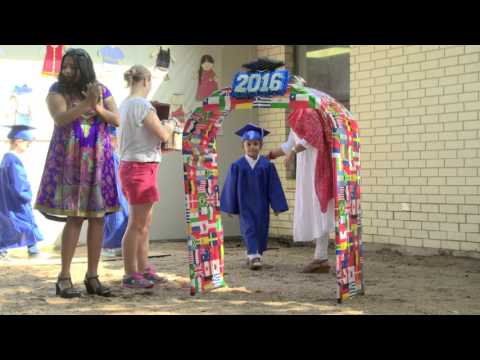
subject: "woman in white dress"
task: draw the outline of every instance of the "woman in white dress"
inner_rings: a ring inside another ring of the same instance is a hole
[[[315,169],[317,161],[318,150],[312,146],[304,139],[299,138],[295,132],[291,129],[287,142],[283,143],[279,148],[272,150],[269,154],[269,158],[273,160],[281,156],[286,155],[285,163],[293,162],[293,157],[297,154],[296,183],[296,187],[293,232],[293,240],[296,242],[307,242],[314,241],[316,244],[314,255],[314,260],[304,268],[302,272],[307,273],[329,273],[330,267],[328,260],[328,246],[329,234],[335,230],[334,205],[335,207],[334,199],[329,200],[327,210],[324,214],[321,210],[320,201],[316,195],[315,186]]]

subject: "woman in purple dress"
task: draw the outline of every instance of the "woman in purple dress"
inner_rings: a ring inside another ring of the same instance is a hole
[[[61,250],[62,266],[56,285],[56,294],[65,298],[79,297],[81,292],[72,285],[70,273],[71,264],[84,220],[88,220],[87,244],[88,250],[88,268],[84,283],[88,293],[103,296],[109,296],[111,291],[100,283],[97,272],[102,246],[104,219],[105,215],[119,210],[119,203],[115,178],[112,148],[107,130],[107,124],[119,126],[119,113],[114,100],[109,90],[97,81],[92,61],[88,53],[81,49],[69,49],[63,57],[58,81],[51,86],[47,99],[47,104],[55,125],[35,206],[43,214],[49,219],[66,222],[62,237],[62,246]]]

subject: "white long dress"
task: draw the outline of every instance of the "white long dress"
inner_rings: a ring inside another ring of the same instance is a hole
[[[328,239],[329,233],[335,231],[334,204],[334,199],[331,199],[328,205],[326,214],[321,212],[320,203],[315,191],[315,169],[318,151],[308,143],[305,139],[300,139],[291,129],[287,142],[281,145],[283,151],[286,155],[292,150],[293,146],[300,144],[306,148],[306,150],[297,154],[296,183],[296,190],[294,214],[293,235],[294,242],[303,242],[316,241],[319,239]]]

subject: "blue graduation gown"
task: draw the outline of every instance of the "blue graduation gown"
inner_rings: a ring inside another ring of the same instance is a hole
[[[113,155],[115,175],[120,206],[120,211],[109,214],[105,216],[104,225],[104,231],[103,248],[108,249],[122,248],[122,239],[127,227],[128,221],[128,203],[121,189],[118,171],[120,162],[118,155],[114,151]]]
[[[27,246],[33,246],[39,241],[43,240],[43,236],[40,231],[35,221],[31,204],[32,198],[32,194],[31,187],[26,174],[25,169],[19,157],[12,153],[6,153],[0,165],[0,223],[1,227],[0,234],[0,248],[4,249]]]
[[[269,221],[269,206],[276,212],[284,212],[288,210],[288,205],[275,166],[265,156],[260,156],[253,170],[250,166],[247,160],[243,157],[232,164],[227,175],[221,196],[221,211],[232,214],[239,214],[240,220],[240,230],[246,246],[248,254],[262,254],[267,248]]]

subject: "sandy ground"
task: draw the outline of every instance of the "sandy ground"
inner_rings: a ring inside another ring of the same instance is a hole
[[[335,301],[335,279],[333,274],[301,274],[300,269],[313,257],[313,247],[290,247],[272,242],[270,251],[265,254],[265,262],[273,266],[255,273],[244,266],[244,251],[242,245],[228,242],[225,247],[227,288],[218,289],[203,295],[190,296],[186,245],[181,243],[155,243],[151,250],[153,255],[169,255],[151,259],[161,275],[168,278],[168,282],[152,290],[135,291],[122,289],[119,280],[123,274],[121,261],[102,261],[100,272],[102,281],[113,289],[116,297],[102,298],[84,294],[82,298],[69,300],[55,297],[54,283],[59,269],[58,253],[52,252],[47,259],[29,260],[24,249],[15,250],[8,261],[0,261],[0,314],[242,314],[454,314],[480,314],[480,260],[445,256],[407,256],[388,249],[372,252],[367,250],[365,254],[365,276],[366,294],[351,299],[340,305]],[[73,280],[84,291],[83,278],[86,267],[85,248],[78,248],[72,269]],[[333,265],[334,253],[330,249],[330,259]]]

